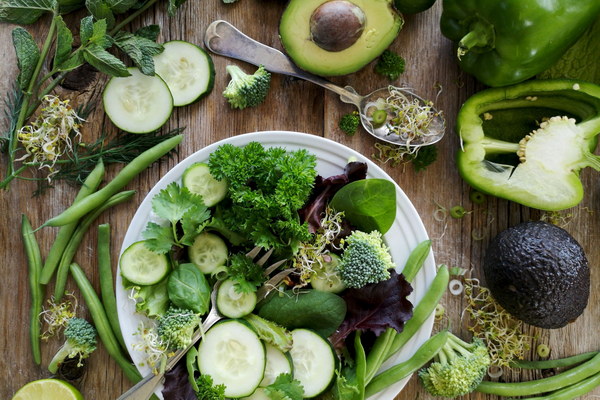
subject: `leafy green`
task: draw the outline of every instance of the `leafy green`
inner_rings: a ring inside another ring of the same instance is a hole
[[[416,153],[411,153],[409,157],[411,161],[416,172],[423,171],[437,159],[438,151],[437,147],[435,145],[421,146]]]
[[[174,16],[177,10],[186,0],[168,0],[168,6],[167,11],[169,16]]]
[[[339,212],[343,212],[346,219],[356,227],[366,232],[370,232],[376,230],[384,234],[387,232],[394,222],[396,214],[396,187],[391,181],[384,179],[365,179],[349,183],[340,189],[331,200],[330,205],[333,209]]]
[[[114,38],[116,46],[131,58],[144,74],[149,75],[154,75],[154,64],[153,57],[163,51],[163,46],[145,37],[126,32],[119,32]]]
[[[261,340],[274,346],[283,352],[287,352],[291,349],[293,342],[291,332],[272,321],[267,320],[255,314],[251,313],[243,317],[252,327],[254,329]]]
[[[273,294],[266,299],[259,305],[258,312],[259,316],[277,323],[289,329],[301,328],[306,328],[311,329],[323,336],[327,337],[336,331],[346,316],[346,304],[340,296],[332,293],[309,289],[298,293],[291,291],[278,292]]]
[[[212,379],[209,375],[200,375],[195,382],[198,388],[196,395],[198,399],[203,400],[224,400],[225,398],[224,391],[225,393],[225,385],[221,384],[215,385]]]
[[[277,377],[273,383],[265,387],[265,394],[272,400],[303,400],[304,390],[299,380],[294,379],[292,375],[288,373],[282,373]]]
[[[217,206],[218,214],[225,226],[229,226],[234,231],[259,246],[281,250],[290,249],[294,252],[299,242],[308,240],[310,236],[307,225],[299,220],[298,211],[308,199],[312,189],[316,175],[316,157],[305,150],[288,151],[280,147],[265,148],[260,143],[252,142],[243,147],[239,147],[229,144],[221,146],[210,155],[208,164],[212,175],[218,180],[227,180],[229,187],[228,197]]]
[[[98,70],[113,76],[123,77],[131,75],[123,62],[103,48],[102,46],[93,44],[87,47],[84,53],[84,58],[87,62]]]
[[[258,287],[267,279],[264,275],[264,271],[262,267],[254,263],[252,259],[244,254],[233,254],[230,258],[227,270],[228,275],[237,283],[236,288],[239,292],[244,293],[255,292]]]
[[[23,90],[27,89],[31,80],[35,69],[40,57],[40,51],[35,41],[29,32],[23,28],[17,27],[12,32],[13,44],[16,52],[19,75],[17,79],[20,88]]]
[[[374,70],[376,73],[386,77],[390,80],[396,80],[404,72],[405,68],[405,59],[395,52],[387,49],[381,54],[374,68]]]
[[[194,239],[205,227],[210,217],[210,212],[204,204],[202,197],[195,194],[173,181],[166,188],[161,190],[152,200],[153,211],[160,217],[171,222],[167,226],[158,224],[150,221],[141,235],[148,240],[149,249],[162,254],[169,252],[173,246],[183,247],[192,245]],[[177,228],[181,227],[181,231]]]
[[[170,301],[178,307],[191,310],[198,314],[205,314],[209,308],[210,296],[211,288],[206,278],[194,264],[187,263],[180,265],[172,271],[168,279],[167,286],[167,290]]]
[[[86,6],[91,15],[97,20],[102,20],[106,21],[107,27],[112,28],[115,24],[116,21],[113,12],[110,7],[106,2],[102,1],[86,1]]]
[[[126,12],[132,8],[137,2],[137,0],[105,0],[110,9],[116,14],[121,14]]]
[[[0,4],[0,22],[6,22],[20,24],[30,24],[36,21],[40,16],[46,12],[52,12],[57,8],[57,4],[56,0],[3,0]]]
[[[53,68],[57,69],[56,68],[68,60],[71,53],[73,42],[73,36],[71,32],[65,23],[62,16],[56,17],[57,31],[57,37],[54,60],[53,61]]]
[[[135,299],[136,311],[150,317],[156,317],[164,314],[169,306],[169,299],[167,289],[167,279],[163,279],[159,284],[144,286],[132,286],[126,282],[124,282],[124,287],[132,289],[132,295],[131,297]]]
[[[352,136],[356,133],[358,128],[360,124],[360,116],[357,111],[353,111],[353,112],[342,115],[338,124],[339,128],[348,136]]]
[[[156,42],[158,38],[159,32],[160,34],[160,29],[159,25],[154,24],[152,25],[145,26],[137,30],[135,33],[136,36],[142,37]]]

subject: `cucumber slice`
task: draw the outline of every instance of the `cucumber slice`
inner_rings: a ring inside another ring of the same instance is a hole
[[[293,343],[290,353],[293,363],[293,371],[294,378],[300,381],[304,389],[304,398],[310,398],[314,397],[325,391],[333,380],[335,373],[335,369],[336,361],[334,352],[332,347],[328,341],[314,332],[306,329],[296,329],[292,331]]]
[[[212,60],[208,53],[201,48],[191,43],[184,41],[174,40],[163,44],[164,48],[163,52],[153,57],[156,73],[165,80],[173,96],[175,106],[182,106],[195,102],[209,93],[212,89],[214,85],[214,78],[215,72]]]
[[[141,285],[152,285],[161,281],[169,272],[171,268],[166,254],[161,254],[153,252],[146,246],[145,241],[138,241],[127,247],[120,257],[120,270],[122,277],[134,284]]]
[[[292,373],[292,364],[291,357],[274,346],[267,343],[265,344],[266,356],[266,365],[263,379],[258,386],[265,387],[274,383],[278,376],[285,373],[290,374]]]
[[[127,68],[131,75],[127,77],[112,77],[107,84],[103,93],[103,103],[104,109],[109,118],[118,128],[131,133],[146,133],[155,131],[164,125],[171,115],[173,108],[173,98],[167,85],[158,75],[150,76],[145,75],[136,68]]]
[[[196,265],[204,274],[210,274],[225,264],[228,258],[228,249],[224,240],[218,235],[208,232],[203,232],[196,237],[193,244],[188,247],[188,254],[190,261]]]
[[[191,192],[202,196],[204,203],[207,207],[212,207],[225,198],[228,188],[226,181],[218,181],[210,174],[209,166],[205,163],[198,162],[185,169],[182,179],[182,184]]]
[[[204,336],[198,347],[198,364],[200,373],[211,376],[215,385],[221,384],[225,385],[225,398],[237,398],[251,395],[255,390],[263,378],[266,358],[264,345],[253,330],[244,323],[238,320],[226,320],[213,326]]]
[[[233,279],[228,279],[223,281],[217,293],[217,297],[216,302],[219,312],[225,316],[231,318],[240,318],[252,312],[257,304],[257,296],[255,292],[241,293],[236,290],[236,283]]]
[[[331,260],[322,264],[319,268],[315,268],[315,273],[314,271],[310,278],[310,285],[316,290],[335,293],[343,291],[346,287],[342,281],[339,272],[337,268],[340,262],[340,258],[337,254],[330,253]]]

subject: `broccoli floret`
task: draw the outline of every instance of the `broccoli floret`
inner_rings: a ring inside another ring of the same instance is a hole
[[[342,281],[348,288],[359,288],[371,283],[376,283],[390,278],[390,269],[396,268],[387,247],[383,242],[381,232],[375,231],[368,233],[356,230],[344,240],[345,249],[342,255],[339,270]]]
[[[480,339],[474,339],[472,343],[467,343],[450,333],[448,340],[440,352],[436,355],[435,360],[430,366],[419,371],[418,375],[427,391],[432,395],[453,398],[470,393],[480,384],[491,362],[487,347]]]
[[[354,112],[346,114],[342,116],[339,122],[339,127],[343,132],[349,136],[353,136],[357,131],[358,127],[360,123],[360,117],[358,112],[354,110]]]
[[[200,316],[192,311],[172,306],[170,306],[165,313],[158,320],[157,332],[160,339],[167,349],[182,349],[186,347],[191,343],[193,334],[201,322]]]
[[[405,60],[401,56],[394,52],[388,49],[386,49],[381,55],[378,60],[374,68],[375,72],[386,77],[391,80],[395,80],[404,72],[405,68]]]
[[[97,342],[96,337],[97,331],[87,320],[80,318],[74,317],[68,320],[64,333],[66,340],[62,347],[59,349],[52,359],[48,367],[49,372],[56,373],[61,364],[67,359],[74,358],[78,358],[78,367],[83,365],[82,360],[90,356],[96,348]]]
[[[228,65],[225,70],[231,75],[231,79],[223,93],[223,95],[229,102],[232,108],[243,109],[247,107],[253,107],[262,103],[265,99],[268,93],[270,86],[271,74],[261,66],[251,75],[246,73],[239,67],[235,65]]]

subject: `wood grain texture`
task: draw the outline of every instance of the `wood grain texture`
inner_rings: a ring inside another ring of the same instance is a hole
[[[464,100],[482,87],[459,69],[453,55],[452,44],[440,34],[438,25],[441,9],[440,1],[433,8],[423,13],[406,17],[405,25],[392,47],[407,60],[407,69],[396,84],[405,83],[423,96],[434,99],[447,118],[448,134],[440,144],[438,161],[424,172],[415,173],[410,165],[394,167],[377,162],[400,186],[414,203],[432,239],[436,262],[469,269],[472,277],[481,277],[481,262],[490,238],[502,230],[522,221],[541,218],[540,212],[492,197],[480,206],[470,204],[468,186],[461,179],[455,166],[455,155],[461,146],[453,128],[457,111]],[[138,190],[134,199],[103,214],[96,223],[111,223],[113,264],[116,271],[118,250],[136,208],[153,185],[179,161],[205,146],[221,139],[252,131],[285,130],[305,132],[332,139],[370,156],[374,153],[375,140],[364,132],[348,138],[336,128],[339,116],[352,110],[351,106],[341,103],[336,96],[306,82],[282,76],[274,76],[270,93],[265,103],[252,110],[231,110],[221,94],[228,80],[224,70],[226,65],[235,61],[214,55],[216,74],[215,88],[211,95],[195,104],[175,110],[168,127],[185,127],[185,138],[176,156],[154,165],[131,182],[127,188]],[[9,399],[18,388],[29,381],[50,376],[45,367],[60,344],[56,339],[43,343],[43,367],[35,366],[31,357],[27,333],[29,300],[26,260],[19,235],[21,213],[26,213],[35,228],[64,209],[75,198],[76,188],[61,184],[39,197],[31,198],[36,184],[25,180],[14,181],[9,191],[0,191],[0,269],[4,278],[0,290],[0,365],[0,398]],[[600,319],[600,192],[597,173],[587,170],[581,174],[586,190],[585,198],[580,205],[565,212],[567,216],[565,227],[582,245],[588,257],[592,273],[592,294],[586,311],[577,321],[562,329],[548,331],[529,327],[530,333],[549,345],[554,358],[600,349],[599,323]],[[174,18],[167,18],[163,3],[157,6],[131,25],[132,30],[152,22],[162,27],[160,40],[181,39],[201,44],[206,26],[215,19],[227,19],[252,37],[274,47],[281,48],[277,32],[278,20],[285,2],[274,0],[243,0],[231,5],[222,4],[220,0],[188,0]],[[90,358],[87,373],[77,384],[87,400],[115,399],[130,385],[101,345],[99,350]],[[1,24],[0,28],[1,92],[7,93],[17,72],[10,37],[13,25]],[[98,289],[98,279],[96,265],[96,229],[90,229],[75,257]],[[351,85],[364,94],[387,84],[386,80],[372,73],[373,66],[369,65],[360,72],[332,80],[342,85]],[[443,300],[454,332],[467,337],[460,315],[465,305],[463,297],[446,294]],[[92,140],[104,129],[113,129],[98,107],[83,130],[86,140]],[[437,207],[449,207],[462,204],[471,212],[461,220],[435,218]],[[414,377],[396,399],[431,399]],[[101,91],[106,78],[98,76],[95,84],[83,94],[61,89],[60,94],[78,101]],[[43,255],[47,254],[56,233],[56,228],[46,228],[36,233]],[[29,28],[39,42],[47,25],[45,20]],[[525,380],[537,377],[532,374],[512,373],[508,378]],[[496,397],[472,394],[465,399],[490,400]],[[121,166],[110,166],[106,174],[109,180]],[[481,233],[483,238],[477,241],[472,238],[472,232]],[[600,396],[599,388],[585,397]],[[80,314],[88,315],[80,299]],[[67,286],[79,297],[71,280]],[[3,169],[7,159],[2,155],[0,160]],[[78,15],[73,15],[68,21],[76,21]],[[533,349],[528,356],[536,357]]]

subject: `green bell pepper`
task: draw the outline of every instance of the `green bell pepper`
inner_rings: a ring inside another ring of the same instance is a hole
[[[457,43],[459,64],[464,71],[476,77],[480,82],[493,87],[511,85],[525,80],[545,70],[555,63],[570,46],[574,44],[600,13],[600,0],[444,0],[440,24],[442,34]]]
[[[583,81],[565,80],[532,80],[512,86],[485,89],[470,97],[462,106],[457,116],[456,128],[461,140],[461,149],[457,156],[457,164],[461,175],[466,182],[479,191],[516,202],[537,209],[552,211],[561,210],[577,205],[583,198],[583,186],[579,178],[579,170],[588,166],[600,171],[600,157],[593,154],[600,131],[600,86]]]

